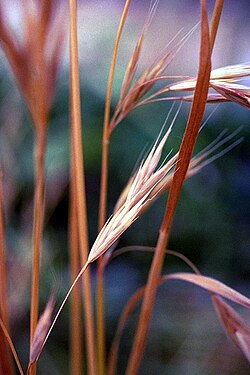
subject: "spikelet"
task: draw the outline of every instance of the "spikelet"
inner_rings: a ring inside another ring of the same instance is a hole
[[[162,79],[164,73],[178,52],[196,28],[196,26],[189,31],[184,37],[171,48],[165,48],[159,55],[151,65],[147,67],[144,71],[134,83],[133,82],[141,52],[145,35],[155,13],[159,0],[155,0],[150,7],[147,18],[142,31],[138,39],[137,43],[126,70],[121,90],[119,101],[109,125],[110,134],[116,126],[123,120],[125,116],[136,108],[139,104],[143,97],[147,94],[157,81]],[[179,33],[170,41],[167,47],[176,39]]]
[[[244,64],[240,64],[219,68],[211,71],[210,82],[210,88],[214,89],[216,93],[209,92],[207,102],[214,102],[212,103],[230,101],[250,109],[250,87],[239,82],[249,76],[250,76],[250,63],[246,63]],[[161,95],[171,92],[190,91],[194,91],[196,84],[196,79],[191,77],[173,84],[169,84],[164,87],[153,94],[146,99],[140,102],[137,106],[139,106],[158,101],[171,100],[179,100],[192,101],[194,95],[169,97],[161,97]]]
[[[147,157],[141,165],[135,175],[128,189],[126,198],[123,204],[118,208],[114,214],[106,223],[100,232],[93,245],[88,258],[88,263],[89,263],[95,260],[111,247],[114,242],[118,239],[139,216],[147,202],[155,197],[151,193],[160,181],[170,172],[176,161],[177,155],[174,155],[169,161],[165,163],[158,169],[157,168],[162,152],[164,146],[170,133],[174,122],[178,113],[178,110],[171,125],[161,141],[157,140],[153,146]]]
[[[35,331],[31,347],[30,354],[29,363],[29,367],[34,363],[36,362],[39,357],[44,345],[45,339],[47,335],[49,329],[51,325],[52,314],[54,309],[55,303],[55,293],[52,293],[49,299],[44,311],[40,317]]]
[[[250,75],[250,66],[249,62],[244,64],[239,64],[216,69],[211,72],[210,82],[210,86],[218,92],[220,96],[214,97],[210,96],[209,101],[230,101],[250,109],[250,87],[236,82]],[[190,90],[194,89],[196,82],[195,80],[188,80],[169,87],[169,91]]]
[[[24,31],[22,39],[12,32],[8,22],[8,16],[4,10],[3,4],[0,4],[0,42],[11,67],[19,87],[25,99],[30,112],[32,116],[35,127],[38,127],[41,123],[45,125],[55,92],[55,83],[63,45],[64,36],[63,23],[59,22],[60,14],[60,5],[58,0],[45,1],[33,3],[32,11],[31,12],[29,0],[24,0],[20,6],[22,11],[22,18]]]
[[[250,109],[250,87],[243,85],[230,82],[226,82],[217,80],[219,81],[211,81],[210,86],[216,90],[223,97],[228,101],[230,101]]]
[[[238,313],[230,306],[218,295],[211,296],[212,297],[216,310],[223,325],[227,333],[232,340],[238,347],[242,351],[249,363],[250,363],[250,328]]]

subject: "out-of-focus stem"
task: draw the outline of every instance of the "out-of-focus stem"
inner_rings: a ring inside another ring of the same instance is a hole
[[[0,318],[3,322],[6,328],[9,329],[9,315],[8,296],[7,269],[6,252],[5,235],[4,212],[4,205],[2,180],[2,176],[0,174]],[[15,373],[10,352],[7,341],[4,335],[2,328],[0,328],[0,373],[14,375]]]
[[[73,143],[73,161],[75,168],[76,199],[78,230],[81,261],[84,265],[88,256],[88,236],[87,217],[86,200],[85,187],[84,168],[82,144],[81,119],[80,96],[79,68],[78,59],[77,25],[77,0],[69,0],[70,10],[70,63],[71,109],[72,145]],[[86,345],[88,370],[89,375],[96,375],[95,345],[94,324],[94,318],[92,302],[92,297],[90,273],[89,267],[83,275],[84,308],[85,318]]]
[[[82,326],[81,321],[81,299],[80,286],[78,285],[72,290],[71,301],[70,324],[70,353],[71,357],[70,368],[70,375],[77,375],[82,374],[83,348]],[[71,173],[70,206],[69,229],[70,260],[71,268],[71,282],[73,282],[77,275],[79,271],[80,267],[80,261],[79,244],[77,222],[76,192],[75,183],[75,178],[74,163],[71,163]],[[71,159],[73,162],[73,155]]]
[[[40,280],[40,269],[41,247],[44,217],[45,172],[45,159],[47,136],[47,126],[46,122],[42,122],[37,128],[35,135],[35,199],[34,203],[33,226],[33,235],[32,258],[32,277],[31,302],[30,325],[30,348],[33,339],[38,319],[39,300]],[[34,365],[31,369],[31,374],[36,375],[36,366]]]
[[[0,316],[0,342],[3,346],[5,344],[5,340],[7,342],[12,353],[18,369],[20,374],[20,375],[24,375],[24,371],[23,371],[16,351],[8,331],[1,318]],[[13,368],[13,367],[11,363],[11,367],[7,366],[3,363],[3,356],[5,355],[4,351],[9,348],[7,346],[5,347],[1,347],[0,368],[0,374],[3,375],[9,375],[16,374],[16,373]],[[2,338],[2,333],[4,336],[4,341]]]

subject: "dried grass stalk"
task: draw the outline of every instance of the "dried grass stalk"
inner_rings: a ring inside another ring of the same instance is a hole
[[[73,172],[72,177],[75,181],[71,181],[76,197],[77,221],[77,225],[81,263],[85,264],[88,254],[88,227],[86,201],[84,168],[84,164],[82,144],[81,117],[80,92],[79,64],[78,59],[77,18],[77,0],[69,0],[70,10],[70,83],[71,91],[70,95],[71,101],[71,131],[72,141],[71,139],[72,150],[71,154],[72,156]],[[95,346],[94,323],[94,317],[92,301],[92,296],[90,272],[88,268],[82,280],[83,282],[84,304],[85,327],[86,333],[86,346],[88,370],[90,375],[96,375]]]
[[[9,330],[9,315],[8,282],[7,275],[8,271],[6,254],[5,232],[3,194],[2,177],[0,174],[0,318],[5,328],[0,329],[0,373],[14,375],[14,369],[10,353],[7,342],[6,335],[3,329],[7,331]]]
[[[144,349],[151,315],[155,298],[158,280],[164,258],[164,250],[166,247],[174,215],[175,210],[182,186],[187,172],[194,146],[205,109],[206,101],[208,90],[211,67],[210,56],[211,54],[209,40],[209,29],[207,16],[206,1],[201,1],[201,32],[200,55],[198,78],[191,110],[186,129],[180,149],[176,165],[176,170],[170,190],[165,213],[162,223],[154,257],[149,274],[145,295],[142,307],[137,330],[133,344],[126,372],[126,375],[134,375],[138,372]]]

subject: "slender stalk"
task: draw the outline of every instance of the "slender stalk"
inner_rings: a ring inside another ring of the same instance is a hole
[[[102,262],[102,259],[98,259],[98,271],[96,291],[96,315],[97,337],[97,353],[98,363],[97,361],[98,369],[98,375],[104,375],[106,371],[105,372],[106,362],[106,353],[105,330],[105,304],[104,293],[105,289],[104,270]]]
[[[0,331],[2,335],[2,332],[10,348],[12,353],[18,369],[20,374],[23,375],[24,375],[18,356],[13,343],[6,327],[3,321],[0,316]],[[4,353],[1,348],[0,367],[0,374],[4,375],[8,375],[15,374],[14,369],[9,367],[4,367],[2,362],[2,358],[4,355]],[[2,339],[1,335],[0,334],[1,343],[3,342]],[[7,344],[6,347],[7,349]]]
[[[0,176],[0,309],[1,317],[4,323],[8,328],[9,326],[9,313],[8,302],[7,281],[7,271],[6,252],[5,235],[4,214],[3,199],[3,195],[2,176]]]
[[[126,375],[133,375],[137,374],[145,347],[146,339],[148,328],[149,321],[151,316],[156,293],[159,278],[165,253],[161,250],[166,248],[168,238],[165,233],[161,229],[157,244],[147,283],[142,307],[137,330],[131,353],[129,359],[128,366],[126,371]]]
[[[41,127],[41,131],[36,131],[35,148],[35,166],[36,172],[35,181],[35,191],[34,214],[33,237],[33,255],[32,272],[32,287],[31,310],[31,340],[32,340],[38,318],[38,308],[40,276],[40,258],[41,242],[43,226],[44,209],[45,173],[45,160],[46,142],[47,136],[46,132]]]
[[[216,0],[215,6],[211,23],[210,30],[210,42],[211,52],[213,49],[216,37],[219,24],[222,11],[224,3],[224,0]]]
[[[81,302],[80,287],[78,284],[72,292],[71,301],[70,326],[70,349],[71,353],[70,374],[73,375],[77,375],[82,374],[83,348],[83,343],[81,317]],[[71,275],[71,282],[72,284],[79,271],[80,267],[79,238],[78,239],[77,219],[76,194],[74,164],[72,162],[71,167],[71,178],[70,201],[69,233],[70,237],[70,253]],[[71,159],[73,160],[73,155]]]
[[[46,123],[44,123],[37,127],[35,143],[35,192],[33,228],[32,267],[31,308],[30,317],[30,347],[32,342],[38,319],[39,301],[40,279],[40,268],[41,246],[44,219],[45,181],[45,158],[47,135]],[[31,373],[32,375],[36,375],[36,366],[32,366]]]
[[[102,154],[102,167],[101,180],[100,203],[99,226],[100,230],[104,224],[106,220],[107,194],[108,168],[108,162],[109,140],[110,132],[109,130],[110,112],[112,91],[117,57],[121,36],[124,26],[131,0],[126,0],[120,22],[116,38],[111,64],[108,81],[106,96],[105,110],[104,117],[103,133]]]
[[[210,56],[209,29],[208,25],[206,7],[206,0],[201,0],[201,35],[200,58],[198,77],[191,110],[186,129],[180,149],[174,176],[170,190],[165,213],[161,226],[154,257],[149,274],[137,330],[127,368],[126,375],[136,375],[138,372],[145,346],[149,323],[151,317],[159,278],[164,258],[166,248],[174,215],[175,210],[191,157],[192,153],[198,133],[200,124],[204,113],[209,84],[210,73],[211,69]]]
[[[43,53],[43,46],[39,37],[35,42],[34,38],[30,38],[30,50],[27,55],[31,57],[29,62],[33,68],[37,73],[34,80],[30,79],[30,83],[37,88],[31,92],[33,93],[27,97],[27,103],[33,120],[35,131],[35,184],[33,224],[32,245],[32,275],[31,298],[30,327],[30,351],[38,319],[39,307],[40,275],[41,247],[43,231],[44,221],[45,193],[45,163],[47,136],[48,118],[48,111],[47,99],[46,84],[45,59]],[[30,14],[28,9],[26,9],[25,16],[25,23],[29,30],[34,30],[34,19]],[[36,365],[34,362],[29,369],[31,375],[36,375]]]
[[[0,176],[0,318],[3,322],[6,328],[9,329],[9,316],[8,295],[7,288],[8,290],[7,279],[7,269],[6,254],[5,233],[4,216],[3,197],[2,176]],[[14,375],[14,369],[9,349],[7,342],[6,337],[5,338],[3,332],[0,328],[0,373]]]
[[[82,144],[81,121],[80,96],[80,92],[77,37],[77,4],[76,0],[69,0],[70,10],[70,69],[71,91],[71,118],[73,150],[73,162],[75,166],[75,175],[77,210],[78,231],[81,259],[82,264],[85,264],[88,256],[88,238],[87,219],[86,198],[85,189],[84,168]],[[90,273],[89,269],[87,269],[83,277],[84,305],[85,320],[86,338],[87,342],[86,346],[88,366],[88,373],[91,375],[96,375],[94,333],[94,328],[91,286]]]
[[[115,42],[111,64],[108,81],[106,96],[103,131],[102,150],[102,158],[101,181],[100,194],[99,217],[99,230],[102,228],[106,221],[107,201],[108,176],[109,142],[110,132],[109,128],[111,100],[114,76],[117,59],[118,50],[122,32],[124,26],[131,0],[126,0],[120,22]],[[105,359],[106,355],[105,344],[105,321],[104,314],[105,316],[104,305],[104,268],[102,264],[102,257],[98,261],[98,273],[96,298],[97,314],[97,342],[98,364],[98,375],[105,375]]]

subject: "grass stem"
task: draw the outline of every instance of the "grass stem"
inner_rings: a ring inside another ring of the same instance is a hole
[[[82,374],[83,348],[83,341],[81,317],[81,298],[80,287],[78,284],[72,292],[71,301],[70,326],[70,375],[77,375]],[[76,192],[75,183],[75,171],[74,165],[75,164],[71,163],[71,183],[70,196],[69,231],[70,260],[71,274],[71,282],[72,284],[79,271],[80,267],[79,237],[78,235],[77,220]],[[73,156],[71,159],[73,160]]]
[[[2,180],[2,176],[0,176],[0,318],[4,324],[9,330],[9,317],[8,294],[7,270],[6,251],[5,233],[4,216],[4,205]],[[6,338],[2,329],[0,329],[0,351],[1,355],[0,362],[0,373],[14,375],[14,369],[9,349]]]
[[[186,129],[180,149],[172,184],[170,190],[165,213],[161,226],[156,248],[152,264],[150,270],[141,311],[137,330],[127,368],[126,375],[136,375],[139,369],[145,346],[149,324],[152,313],[158,282],[162,267],[166,248],[177,203],[185,177],[192,154],[193,149],[197,138],[200,125],[204,113],[209,84],[210,72],[211,70],[210,55],[209,30],[207,17],[206,4],[206,0],[201,0],[201,33],[200,56],[199,70],[194,97]]]
[[[103,133],[102,156],[101,186],[100,194],[99,223],[99,229],[102,228],[106,220],[107,194],[108,170],[108,161],[109,141],[110,133],[109,126],[110,116],[111,100],[113,84],[116,64],[117,60],[118,50],[122,33],[127,15],[131,0],[126,0],[120,22],[116,38],[111,64],[108,81],[106,96],[105,109],[104,118]]]
[[[211,52],[213,49],[216,37],[219,24],[222,11],[224,3],[224,0],[216,0],[215,6],[211,23],[210,30],[210,42]]]
[[[11,366],[6,366],[6,362],[3,360],[5,355],[5,352],[8,347],[5,343],[5,340],[2,340],[2,333],[7,341],[12,353],[16,364],[20,374],[24,375],[21,364],[20,363],[19,358],[16,351],[13,343],[6,327],[1,317],[0,318],[0,342],[1,344],[5,344],[5,346],[1,347],[0,368],[0,374],[5,375],[10,375],[15,374],[15,372],[11,362]]]
[[[75,168],[75,186],[77,212],[78,230],[80,250],[82,264],[85,264],[88,256],[88,232],[87,219],[86,196],[85,190],[84,167],[82,143],[81,120],[80,95],[79,70],[78,55],[77,28],[77,0],[69,0],[70,12],[70,71],[71,93],[71,117],[73,153],[73,161]],[[95,346],[95,342],[94,327],[91,285],[90,272],[88,267],[83,277],[84,307],[85,318],[86,344],[88,367],[88,371],[89,375],[96,375]]]
[[[106,96],[103,131],[102,157],[100,197],[99,212],[99,230],[102,228],[106,220],[107,210],[107,200],[108,178],[109,141],[110,133],[109,125],[110,119],[110,114],[112,91],[116,64],[119,45],[121,37],[131,0],[126,0],[120,22],[115,42],[111,64],[108,81]],[[102,256],[98,261],[98,269],[97,292],[96,291],[97,298],[96,302],[97,308],[97,342],[98,364],[98,375],[105,375],[105,359],[106,355],[105,344],[105,324],[104,293],[104,269],[102,265]]]
[[[32,275],[31,298],[30,327],[30,348],[33,339],[38,319],[39,305],[40,276],[40,269],[41,247],[44,217],[45,183],[45,159],[47,136],[47,132],[46,123],[41,123],[37,128],[35,135],[35,195],[33,221],[32,267]],[[32,366],[31,373],[32,375],[36,374],[35,366]]]

